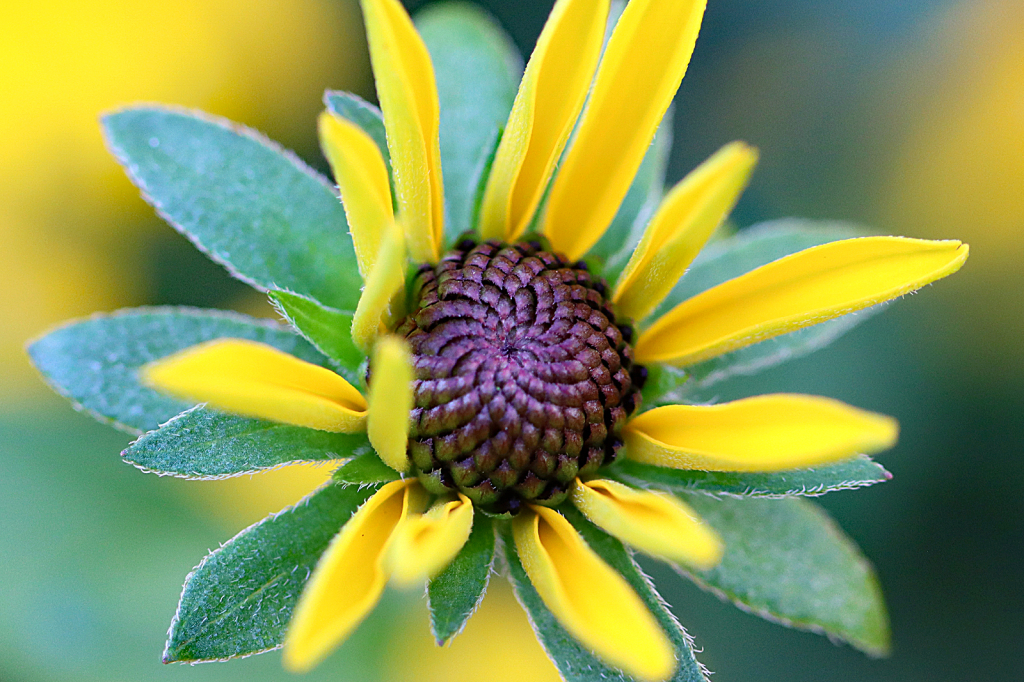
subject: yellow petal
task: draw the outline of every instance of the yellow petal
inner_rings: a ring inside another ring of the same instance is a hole
[[[350,634],[378,602],[388,578],[383,559],[394,530],[408,515],[421,512],[426,502],[426,492],[412,479],[388,483],[370,498],[351,518],[334,538],[315,568],[298,601],[284,640],[283,662],[286,668],[294,672],[304,672],[313,668]]]
[[[555,250],[565,253],[570,259],[580,258],[598,241],[617,212],[657,128],[681,81],[693,50],[705,7],[705,0],[630,0],[622,14],[606,47],[589,100],[574,141],[553,183],[545,219],[545,231]]]
[[[197,345],[147,365],[140,370],[141,377],[147,385],[183,399],[209,403],[211,407],[236,415],[259,418],[332,432],[355,433],[365,430],[366,402],[358,390],[334,372],[302,360],[268,345],[243,339],[224,338]]]
[[[958,270],[968,256],[968,247],[958,241],[932,241],[894,237],[868,237],[838,241],[814,247],[775,261],[710,289],[678,305],[659,319],[639,337],[634,351],[639,363],[661,362],[682,367],[770,338],[899,297]]]
[[[473,521],[473,506],[468,498],[459,493],[457,500],[439,500],[427,513],[410,517],[396,530],[388,555],[388,564],[394,582],[401,587],[409,587],[433,577],[444,569],[464,546],[471,532]]]
[[[638,490],[613,481],[600,479],[583,482],[577,479],[572,490],[572,502],[589,520],[623,542],[654,557],[672,562],[681,562],[703,570],[712,568],[722,559],[723,545],[717,534],[699,519],[696,513],[680,500],[666,493]]]
[[[790,394],[771,394],[715,405],[673,405],[656,408],[632,418],[623,432],[628,457],[639,462],[671,468],[718,471],[767,472],[820,465],[845,459],[859,453],[871,453],[892,447],[898,437],[898,425],[892,418],[858,409],[835,400],[814,396]]]
[[[388,223],[385,228],[381,245],[373,269],[370,273],[354,314],[352,324],[352,337],[355,345],[368,354],[378,336],[386,331],[389,319],[396,316],[391,307],[402,304],[401,295],[404,291],[406,255],[404,238],[401,229],[394,223]]]
[[[325,112],[319,116],[319,130],[322,148],[330,164],[340,191],[354,245],[360,273],[365,281],[371,272],[379,250],[386,225],[393,220],[392,200],[387,169],[376,143],[359,127],[346,119]]]
[[[399,216],[404,229],[410,253],[417,262],[437,262],[443,232],[444,204],[439,145],[439,108],[434,71],[427,49],[399,0],[361,0],[377,92],[383,114],[392,164]]]
[[[538,40],[525,72],[492,166],[481,209],[481,231],[485,239],[514,240],[529,224],[585,100],[599,58],[609,7],[609,0],[559,0],[555,5]]]
[[[567,631],[604,661],[641,680],[665,680],[674,672],[675,662],[672,645],[653,616],[627,582],[586,544],[567,520],[554,510],[532,506],[516,516],[512,523],[516,548],[524,568],[540,597]]]
[[[408,346],[404,340],[395,336],[384,336],[378,340],[374,348],[371,369],[372,374],[368,393],[367,436],[382,461],[400,473],[407,471],[409,467],[407,448],[409,429],[409,413],[413,406],[413,374]]]
[[[672,289],[716,228],[732,209],[749,178],[757,159],[757,151],[742,143],[734,142],[724,147],[688,175],[671,190],[648,225],[641,240],[619,278],[612,298],[623,315],[638,320],[648,315]]]

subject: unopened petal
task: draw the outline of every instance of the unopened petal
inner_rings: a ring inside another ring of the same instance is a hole
[[[283,660],[285,667],[294,672],[308,671],[323,659],[353,631],[377,603],[387,582],[388,575],[384,565],[384,557],[394,530],[405,518],[422,510],[426,495],[414,479],[387,483],[359,509],[334,538],[316,566],[297,603],[284,642]]]
[[[394,222],[387,224],[373,269],[370,273],[354,314],[352,324],[352,341],[365,353],[369,352],[378,336],[386,332],[388,320],[396,316],[392,312],[392,306],[401,304],[401,294],[404,290],[405,280],[406,251],[404,237],[400,228]]]
[[[717,227],[732,209],[747,183],[757,159],[757,151],[742,143],[734,142],[724,147],[681,181],[670,191],[649,223],[641,240],[618,280],[612,300],[623,315],[638,320],[647,316],[669,293]]]
[[[609,7],[609,0],[558,0],[540,36],[525,72],[492,166],[481,209],[481,230],[484,238],[512,241],[526,228],[536,209],[583,104],[597,65]]]
[[[723,545],[717,534],[699,518],[693,510],[680,500],[666,493],[638,490],[614,481],[598,479],[585,482],[576,479],[572,492],[573,503],[589,520],[623,542],[654,557],[676,563],[683,563],[701,570],[710,569],[722,559]]]
[[[354,433],[365,430],[366,402],[358,390],[335,372],[302,360],[268,345],[244,339],[224,338],[197,345],[147,365],[140,370],[143,381],[149,386],[183,399],[204,402],[217,409],[236,415],[259,418],[331,432]]]
[[[322,148],[330,164],[340,191],[354,245],[360,273],[365,281],[371,272],[380,248],[384,229],[393,219],[392,201],[387,168],[376,144],[361,128],[344,118],[324,112],[319,119],[319,130]]]
[[[691,364],[782,334],[805,327],[899,297],[958,270],[968,256],[968,246],[958,241],[934,241],[894,237],[865,237],[834,242],[811,248],[775,261],[710,289],[678,305],[659,319],[638,338],[635,351],[637,361],[642,363],[659,362],[680,366]]]
[[[705,8],[705,0],[630,0],[622,14],[606,47],[591,94],[573,143],[552,185],[544,229],[555,250],[564,253],[571,259],[580,258],[598,241],[616,214],[660,122],[681,82],[692,53]]]
[[[459,493],[457,499],[440,500],[426,513],[409,517],[396,531],[387,556],[393,582],[402,587],[408,587],[423,582],[441,572],[459,552],[465,544],[472,530],[473,518],[473,506],[468,498]]]
[[[407,471],[409,467],[407,449],[409,430],[409,413],[413,406],[413,372],[408,344],[401,338],[394,336],[383,336],[375,344],[370,368],[372,373],[368,393],[367,436],[382,461],[400,473]]]
[[[554,510],[532,506],[516,516],[512,523],[517,552],[525,570],[541,598],[565,629],[604,661],[641,680],[666,680],[672,673],[676,665],[672,645],[653,616],[627,582],[586,544],[568,521]]]
[[[443,230],[444,205],[439,142],[439,108],[434,71],[427,49],[399,0],[361,0],[378,97],[383,115],[393,170],[399,217],[406,235],[410,254],[417,262],[434,262],[438,259]]]
[[[623,433],[628,457],[639,462],[672,468],[717,471],[768,472],[814,466],[839,461],[861,453],[871,453],[890,448],[897,440],[898,426],[895,420],[886,416],[861,410],[829,398],[791,394],[775,394],[754,397],[716,405],[673,405],[656,408],[637,416],[628,423]]]

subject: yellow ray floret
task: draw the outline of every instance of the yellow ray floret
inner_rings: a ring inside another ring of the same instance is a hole
[[[682,501],[666,493],[638,490],[613,481],[600,479],[583,482],[577,479],[572,488],[572,502],[589,520],[623,542],[654,557],[671,562],[682,563],[704,570],[711,568],[722,559],[723,545],[717,534],[709,527]]]
[[[283,662],[286,668],[295,672],[309,671],[348,636],[373,608],[379,599],[389,578],[383,562],[395,528],[411,515],[422,511],[426,504],[427,494],[413,479],[387,483],[357,511],[334,538],[315,568],[298,601],[284,641]]]
[[[682,79],[692,54],[705,6],[704,0],[631,0],[622,14],[606,47],[587,106],[574,141],[552,186],[544,228],[555,250],[565,253],[570,259],[580,258],[598,241],[616,213],[649,146],[654,134]]]
[[[353,241],[360,273],[365,281],[371,272],[380,248],[383,233],[387,224],[393,220],[392,200],[387,169],[376,143],[359,127],[346,119],[325,112],[319,116],[319,131],[322,149],[330,164],[341,195]]]
[[[779,335],[899,297],[958,270],[968,256],[968,247],[958,241],[933,241],[894,237],[868,237],[834,242],[811,248],[778,260],[712,288],[678,305],[659,319],[639,337],[635,348],[636,360],[641,363],[660,362],[680,366],[691,364]]]
[[[370,273],[353,317],[351,332],[353,341],[363,352],[368,354],[378,336],[386,331],[389,319],[398,316],[399,311],[392,309],[404,305],[402,298],[405,282],[406,251],[404,238],[401,230],[394,222],[386,225],[381,244],[373,269]]]
[[[898,425],[892,418],[858,409],[829,398],[790,394],[772,394],[715,405],[674,405],[655,408],[632,419],[623,432],[628,457],[639,462],[671,468],[716,471],[769,472],[832,463],[860,453],[876,452],[891,447],[898,437]]]
[[[484,238],[512,241],[524,231],[533,215],[585,100],[598,61],[608,13],[609,0],[559,0],[555,5],[538,40],[525,72],[492,166],[481,209],[481,231]]]
[[[665,198],[647,227],[642,238],[618,280],[612,299],[623,315],[638,320],[647,316],[668,294],[720,223],[732,209],[747,183],[757,159],[757,152],[743,143],[735,142],[724,147],[676,185]]]
[[[413,258],[419,262],[437,262],[443,232],[444,204],[439,144],[439,108],[434,72],[428,51],[399,0],[361,0],[378,97],[383,114],[392,166],[399,214]]]
[[[355,433],[365,429],[367,403],[357,389],[332,371],[302,360],[268,345],[243,339],[224,338],[197,345],[147,365],[140,370],[142,380],[149,386],[183,399],[206,403],[211,407],[236,415],[259,418],[332,432]]]
[[[473,518],[473,506],[468,498],[459,493],[457,499],[443,499],[438,501],[424,514],[411,516],[396,530],[387,558],[393,582],[401,587],[411,587],[433,577],[444,569],[464,546],[472,530]]]
[[[383,462],[400,473],[407,471],[409,467],[407,448],[409,429],[409,413],[413,406],[413,374],[410,354],[407,343],[401,338],[394,336],[383,336],[376,342],[370,367],[372,374],[368,392],[367,433],[370,442]]]
[[[531,582],[546,605],[566,630],[603,660],[640,680],[666,680],[672,673],[676,665],[672,645],[640,598],[618,573],[602,560],[583,540],[568,521],[554,510],[532,506],[513,519],[513,532],[517,551]]]

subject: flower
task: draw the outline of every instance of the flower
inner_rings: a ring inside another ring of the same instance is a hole
[[[715,567],[723,555],[723,540],[683,500],[616,475],[609,464],[621,458],[663,471],[774,472],[829,464],[888,448],[897,440],[896,421],[825,398],[777,393],[716,405],[667,404],[640,410],[648,371],[670,372],[903,295],[958,270],[968,255],[961,242],[869,236],[822,244],[773,261],[654,314],[735,203],[756,162],[757,152],[741,142],[727,145],[671,189],[656,210],[611,290],[584,260],[612,221],[687,68],[705,6],[694,0],[634,0],[625,7],[603,50],[608,0],[558,0],[529,61],[480,196],[477,234],[445,239],[445,203],[438,138],[439,106],[430,54],[398,0],[362,0],[385,130],[387,158],[373,136],[353,119],[330,111],[320,117],[320,135],[348,217],[358,270],[366,284],[353,314],[335,316],[350,326],[349,351],[369,358],[366,393],[332,370],[251,339],[217,338],[156,360],[142,368],[143,382],[171,395],[236,415],[327,432],[366,435],[384,469],[374,474],[377,487],[333,537],[302,590],[283,643],[286,668],[307,671],[344,640],[374,607],[389,582],[409,587],[439,575],[473,543],[474,530],[492,518],[502,531],[510,574],[521,575],[561,626],[598,659],[640,680],[666,680],[678,669],[678,634],[670,635],[642,576],[606,559],[578,529],[586,521],[642,553],[699,570]]]

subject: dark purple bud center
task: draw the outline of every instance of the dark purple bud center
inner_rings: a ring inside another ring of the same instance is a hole
[[[632,361],[632,327],[618,324],[605,296],[605,283],[592,277],[583,263],[571,263],[532,240],[511,245],[463,240],[435,266],[421,266],[414,285],[412,312],[396,330],[410,342],[416,377],[409,450],[414,472],[434,494],[458,489],[485,511],[499,513],[518,510],[523,501],[553,506],[564,500],[575,477],[589,475],[614,458],[622,443],[619,432],[640,401],[639,386],[647,372]]]

